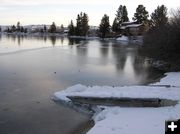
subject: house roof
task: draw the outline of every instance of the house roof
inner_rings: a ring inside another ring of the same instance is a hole
[[[136,24],[133,22],[126,22],[122,23],[127,25],[122,25],[121,28],[123,30],[127,28],[136,28],[142,25],[143,24]]]
[[[133,24],[125,26],[130,28],[134,27],[138,27],[142,25],[143,24]]]
[[[138,23],[134,21],[132,22],[124,22],[121,24],[133,24]]]

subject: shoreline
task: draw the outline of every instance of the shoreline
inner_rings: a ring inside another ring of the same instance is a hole
[[[180,96],[178,96],[179,92],[178,87],[179,89],[179,82],[173,81],[177,78],[175,77],[180,77],[180,73],[176,73],[170,72],[172,73],[167,73],[163,75],[167,77],[163,77],[159,78],[161,80],[152,83],[148,83],[149,86],[140,87],[142,86],[135,86],[136,90],[141,92],[144,92],[145,96],[144,97],[146,98],[151,97],[155,96],[153,97],[160,96],[157,98],[161,99],[165,99],[166,98],[170,100],[176,100],[177,104],[174,106],[169,106],[154,108],[145,108],[147,109],[140,108],[116,107],[118,106],[110,107],[104,106],[99,105],[104,109],[95,113],[92,118],[95,124],[96,125],[92,126],[88,123],[88,131],[85,131],[89,134],[96,134],[100,132],[105,132],[106,130],[110,132],[111,131],[123,132],[124,130],[119,129],[120,126],[126,129],[127,125],[123,124],[123,122],[119,123],[122,125],[118,126],[119,125],[112,126],[114,125],[109,125],[111,126],[110,128],[106,128],[108,124],[109,120],[113,120],[117,123],[118,119],[114,118],[114,116],[118,116],[119,120],[123,117],[122,116],[121,114],[125,114],[125,116],[129,115],[125,113],[130,109],[141,112],[145,117],[150,111],[153,112],[157,117],[155,121],[159,123],[158,126],[160,126],[160,124],[158,119],[163,120],[167,120],[172,117],[171,116],[171,111],[175,111],[176,115],[178,116],[173,118],[180,116],[177,111],[179,111],[179,102]],[[65,91],[57,92],[54,95],[59,98],[59,101],[66,101],[67,103],[71,102],[76,104],[76,101],[70,99],[72,98],[68,96],[87,97],[98,97],[100,98],[107,95],[108,97],[107,93],[104,94],[95,90],[99,89],[100,91],[113,93],[112,94],[112,95],[116,93],[115,92],[111,90],[109,91],[105,88],[109,89],[112,87],[105,87],[107,86],[101,87],[96,86],[92,87],[88,87],[81,85],[76,85],[76,86],[68,88]],[[131,96],[131,95],[125,94],[125,92],[129,92],[132,91],[131,86],[130,87],[126,86],[128,87],[117,87],[117,88],[121,89],[122,94],[126,96]],[[155,132],[161,132],[163,127],[159,127],[156,129],[153,127],[157,127],[151,124],[152,125],[149,130],[153,130]],[[133,98],[138,96],[143,98],[143,93],[139,96],[138,93],[136,94],[132,94],[132,97]],[[125,122],[128,123],[133,129],[133,123],[129,122]],[[141,119],[137,118],[136,120],[141,122]],[[163,111],[167,114],[161,115]],[[149,120],[149,116],[144,119]],[[63,99],[66,95],[67,99]],[[162,117],[158,117],[159,113]],[[138,114],[139,117],[142,114]],[[117,93],[117,94],[121,95],[118,92]],[[114,112],[117,110],[119,112]],[[112,127],[114,129],[109,129]],[[172,91],[170,90],[172,87]],[[125,91],[125,89],[127,90],[129,91]],[[126,118],[125,119],[121,119],[123,120],[127,119]],[[84,132],[81,128],[82,132]],[[139,132],[138,130],[135,131]],[[77,93],[76,91],[77,88]],[[163,90],[163,95],[162,93]],[[72,92],[73,94],[70,93]],[[170,108],[173,107],[172,109]],[[110,114],[111,116],[108,115]],[[101,127],[98,126],[100,125]]]
[[[92,119],[91,117],[87,122],[78,128],[76,129],[78,130],[74,130],[76,131],[71,134],[87,134],[87,133],[90,129],[94,127],[95,123]]]
[[[119,42],[124,42],[122,43],[126,42],[137,43],[142,43],[142,39],[143,35],[141,36],[125,36],[130,39],[126,40],[119,40],[119,38],[122,38],[120,37],[113,37],[101,38],[97,36],[68,36],[67,34],[51,33],[9,33],[1,32],[0,34],[3,35],[18,36],[36,37],[60,37],[65,38],[78,39],[93,40],[97,39],[98,40],[115,40]],[[133,37],[138,37],[135,39],[131,37]],[[122,37],[123,38],[123,35]]]

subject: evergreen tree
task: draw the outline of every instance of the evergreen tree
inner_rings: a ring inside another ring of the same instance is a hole
[[[40,30],[40,33],[44,33],[44,31],[42,27]]]
[[[17,31],[16,30],[16,26],[14,25],[12,26],[10,31],[13,32]]]
[[[117,32],[119,31],[120,27],[119,26],[119,22],[118,24],[117,18],[115,18],[112,25],[112,31]]]
[[[43,30],[46,34],[47,31],[47,28],[45,24]]]
[[[88,15],[86,13],[82,13],[81,11],[81,13],[77,15],[77,20],[76,18],[77,23],[76,24],[76,29],[75,27],[76,31],[76,35],[79,36],[86,36],[87,32],[89,29],[88,21],[89,21],[88,19]]]
[[[151,15],[151,23],[152,27],[158,27],[166,25],[168,22],[167,12],[167,8],[163,5],[159,6],[158,5],[157,9],[155,9],[153,13]]]
[[[118,22],[118,23],[120,26],[123,21],[122,19],[123,13],[123,7],[124,6],[120,5],[117,11],[116,18]]]
[[[26,28],[24,28],[24,33],[27,33],[28,31],[28,29]]]
[[[122,21],[123,22],[128,22],[129,20],[128,16],[128,12],[126,6],[123,6]]]
[[[81,22],[82,18],[81,20],[82,16],[82,11],[81,13],[77,15],[77,17],[76,22],[77,20],[76,25],[76,29],[75,27],[76,31],[76,35],[79,36],[81,35],[82,29],[82,20]]]
[[[88,16],[85,12],[82,17],[82,36],[86,36],[87,33],[89,29],[88,20],[89,22]]]
[[[24,32],[24,28],[22,27],[20,27],[20,32]]]
[[[61,26],[61,30],[64,30],[64,27],[62,23]]]
[[[62,23],[60,27],[61,28],[60,31],[61,34],[65,33],[64,32],[64,27]]]
[[[72,19],[71,22],[68,27],[69,30],[68,35],[71,36],[75,35],[75,29]]]
[[[51,33],[55,33],[56,31],[56,27],[55,22],[53,22],[49,29],[50,34]]]
[[[117,13],[112,26],[112,30],[115,32],[119,32],[120,30],[121,25],[124,21],[125,22],[129,21],[128,14],[126,6],[124,6],[120,5],[117,11]]]
[[[16,29],[19,33],[21,30],[20,22],[17,22],[17,29]]]
[[[108,16],[105,14],[102,18],[101,22],[99,26],[100,37],[103,38],[105,38],[110,31],[110,25],[109,20],[109,16]]]
[[[120,24],[124,22],[125,22],[129,21],[128,14],[126,6],[124,6],[120,5],[117,11],[116,17],[119,23]]]
[[[134,15],[133,19],[135,22],[136,20],[138,24],[145,23],[148,21],[148,17],[149,17],[148,11],[146,11],[146,8],[142,5],[138,5],[137,10],[136,8],[136,13]]]
[[[7,33],[10,33],[11,31],[9,27],[7,29]]]

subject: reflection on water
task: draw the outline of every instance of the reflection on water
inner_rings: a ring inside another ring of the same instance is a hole
[[[51,40],[53,46],[55,46],[56,42],[56,37],[54,36],[50,36],[50,40]]]
[[[80,39],[68,38],[68,39],[64,37],[48,36],[43,36],[37,35],[39,36],[34,36],[18,35],[1,35],[0,33],[0,41],[2,36],[7,42],[7,38],[9,42],[10,40],[12,44],[13,43],[17,45],[18,44],[20,46],[25,38],[25,42],[23,44],[24,46],[26,42],[27,44],[29,40],[32,42],[37,41],[35,42],[40,41],[41,45],[43,45],[42,42],[43,40],[45,44],[47,41],[50,45],[51,43],[51,46],[57,46],[66,44],[67,46],[67,44],[70,45],[78,44],[83,40],[85,39]]]
[[[104,85],[102,84],[115,85],[125,85],[140,84],[144,84],[149,81],[153,80],[152,74],[158,74],[157,70],[153,70],[148,62],[147,58],[140,56],[138,52],[138,45],[134,44],[127,44],[125,45],[115,41],[99,40],[88,40],[68,38],[63,37],[49,36],[34,36],[36,37],[19,36],[5,35],[7,36],[2,36],[0,42],[0,46],[4,44],[8,47],[35,48],[48,46],[49,47],[60,46],[55,49],[59,49],[64,52],[66,50],[70,55],[67,54],[62,57],[68,60],[67,65],[72,66],[77,64],[76,68],[74,67],[70,68],[73,70],[79,70],[83,72],[76,74],[79,80],[77,83],[92,84],[97,84]],[[69,72],[67,70],[67,76],[69,80],[74,78],[74,76],[69,75]],[[73,56],[73,58],[70,57]],[[61,60],[63,59],[58,59]]]

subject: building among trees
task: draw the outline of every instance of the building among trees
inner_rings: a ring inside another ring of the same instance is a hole
[[[148,27],[147,29],[146,25],[142,24],[140,24],[137,22],[123,22],[120,28],[121,28],[121,34],[123,35],[130,36],[134,36],[143,35],[146,31],[147,33]]]

